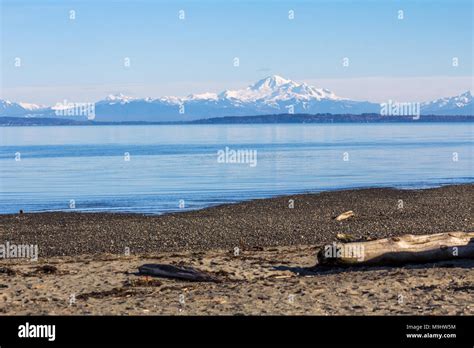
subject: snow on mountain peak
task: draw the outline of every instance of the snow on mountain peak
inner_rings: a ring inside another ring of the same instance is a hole
[[[14,116],[23,114],[29,110],[18,103],[12,102],[8,100],[4,100],[0,99],[0,116]]]
[[[456,96],[440,98],[429,102],[424,103],[421,105],[440,108],[451,107],[455,106],[456,107],[462,107],[472,103],[473,101],[473,97],[472,92],[469,90],[461,94]]]
[[[47,107],[43,105],[39,105],[30,103],[19,102],[18,104],[23,108],[26,110],[28,110],[32,111],[42,109]]]
[[[208,92],[204,93],[198,94],[192,94],[190,95],[185,99],[190,100],[216,100],[218,99],[218,95],[215,93]]]
[[[6,108],[4,107],[9,107],[16,104],[16,105],[20,105],[16,103],[14,103],[8,100],[0,99],[0,106]]]
[[[121,93],[117,93],[119,94],[112,94],[108,95],[105,99],[105,101],[114,102],[116,102],[127,103],[136,98],[127,96]]]
[[[332,100],[339,100],[343,99],[338,97],[333,93],[326,89],[320,89],[310,86],[305,83],[299,83],[282,77],[277,75],[273,75],[265,78],[244,89],[236,90],[227,90],[218,95],[220,99],[231,99],[238,102],[248,102],[260,100],[269,104],[273,104],[282,101],[296,100],[297,101],[301,100],[303,101],[329,99]]]
[[[249,85],[249,89],[259,91],[271,89],[271,90],[290,83],[297,84],[290,80],[289,80],[277,75],[272,75],[274,76],[269,76],[261,80],[250,86]]]
[[[470,104],[471,103],[472,105],[473,100],[473,96],[471,91],[469,90],[464,93],[458,96],[455,100],[457,106],[459,107]]]
[[[466,100],[471,100],[471,101],[473,100],[473,96],[472,91],[469,90],[467,91],[459,96],[459,97],[466,98],[468,99]]]

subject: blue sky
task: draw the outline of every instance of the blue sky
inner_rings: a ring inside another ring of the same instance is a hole
[[[295,80],[330,89],[344,97],[377,101],[389,99],[424,100],[460,93],[472,87],[473,65],[472,0],[414,1],[202,1],[116,1],[2,0],[1,99],[50,104],[66,99],[79,101],[98,100],[111,93],[121,92],[138,97],[188,94],[244,87],[265,76],[276,74]],[[233,57],[239,57],[240,67],[233,67]],[[185,10],[185,21],[178,18],[179,10]],[[460,66],[452,67],[453,56],[458,58]],[[343,67],[341,60],[349,57],[349,67]],[[14,67],[16,57],[21,58],[21,67]],[[288,16],[290,10],[294,10],[295,18],[291,21]],[[76,19],[69,19],[71,9],[75,11]],[[397,19],[399,9],[403,11],[404,19]],[[130,60],[130,68],[123,65],[127,56]]]

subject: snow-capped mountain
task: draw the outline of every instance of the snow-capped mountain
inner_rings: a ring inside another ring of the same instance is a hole
[[[168,97],[139,99],[121,94],[111,95],[102,100],[95,103],[95,121],[119,122],[124,121],[151,121],[155,122],[186,121],[215,117],[232,116],[244,116],[278,114],[322,114],[326,113],[335,114],[347,114],[380,113],[381,109],[380,104],[366,101],[356,101],[340,97],[326,89],[313,87],[305,83],[300,83],[275,75],[263,79],[245,88],[236,90],[226,90],[220,93],[210,93],[194,94],[184,97]],[[461,95],[437,100],[421,104],[421,114],[442,115],[474,115],[471,91]],[[14,103],[6,101],[0,101],[0,116],[9,116],[66,117],[57,115],[57,111],[67,109],[69,104],[59,103],[52,107],[46,109],[39,106],[22,103]],[[71,119],[71,113],[61,113]]]
[[[114,103],[118,103],[123,104],[127,103],[136,99],[137,98],[130,97],[125,95],[121,93],[117,94],[111,94],[107,96],[104,100],[104,101],[112,104]]]
[[[367,102],[353,101],[339,97],[327,89],[316,88],[303,83],[299,83],[274,75],[261,80],[243,89],[235,90],[226,90],[218,94],[214,93],[193,94],[183,98],[175,97],[166,97],[155,99],[136,99],[120,95],[110,96],[96,104],[96,121],[129,121],[133,120],[150,121],[173,121],[202,119],[211,117],[261,115],[285,113],[331,113],[338,114],[378,112],[380,108],[379,104]]]
[[[304,83],[300,84],[276,75],[274,76],[268,77],[244,89],[232,91],[227,90],[219,94],[219,98],[228,99],[233,99],[248,102],[256,102],[260,101],[269,104],[275,104],[279,102],[290,100],[299,100],[303,101],[328,99],[333,100],[344,100],[338,97],[328,90],[324,89],[317,89]]]
[[[27,110],[26,108],[22,107],[19,103],[15,103],[10,101],[4,100],[0,100],[0,115],[11,116],[20,116],[25,114]]]
[[[47,107],[43,105],[32,104],[30,103],[25,103],[19,102],[21,103],[17,103],[24,109],[30,111],[35,111],[39,110],[44,109]]]
[[[45,106],[28,103],[17,103],[6,100],[0,100],[0,116],[28,116],[33,113],[34,114],[41,111],[46,110]]]
[[[423,114],[444,115],[474,115],[474,111],[473,96],[470,90],[466,92],[457,96],[442,98],[429,102],[421,104],[421,110]]]

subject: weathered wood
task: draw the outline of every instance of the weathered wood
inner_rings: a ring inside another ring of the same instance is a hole
[[[334,219],[337,221],[342,221],[344,220],[355,216],[354,212],[351,210],[346,212],[345,212],[341,214]]]
[[[429,235],[407,235],[364,242],[336,243],[324,247],[319,251],[317,256],[319,264],[324,265],[348,266],[363,265],[388,265],[412,263],[422,263],[465,258],[474,258],[474,232],[449,232]]]
[[[203,282],[220,282],[217,278],[209,274],[190,267],[169,265],[165,264],[145,264],[139,267],[139,274],[157,277],[171,278],[176,279],[192,281]]]

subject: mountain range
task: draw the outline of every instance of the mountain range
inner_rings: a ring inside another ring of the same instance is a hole
[[[357,101],[340,97],[326,89],[316,88],[305,83],[300,83],[274,75],[263,79],[243,89],[235,90],[226,90],[218,94],[214,93],[193,94],[186,97],[139,98],[129,97],[122,94],[110,95],[102,100],[95,102],[95,121],[102,122],[131,122],[135,121],[156,122],[165,122],[188,121],[218,117],[259,115],[294,114],[377,114],[381,112],[381,104],[367,101]],[[59,103],[53,106],[44,106],[27,103],[17,103],[0,99],[0,116],[7,117],[55,117],[74,119],[86,119],[86,116],[59,116],[57,111],[67,111],[72,106],[67,103]],[[472,92],[468,91],[460,95],[438,99],[428,102],[420,103],[420,115],[474,115],[473,98]]]

